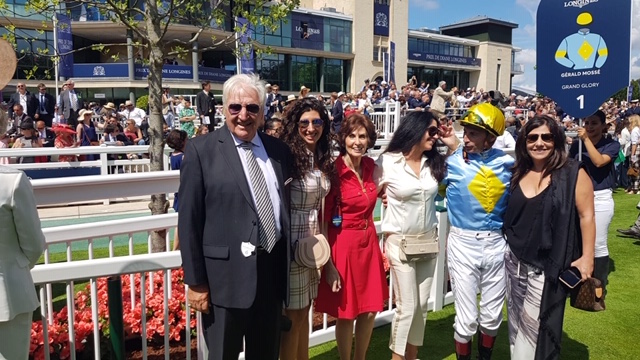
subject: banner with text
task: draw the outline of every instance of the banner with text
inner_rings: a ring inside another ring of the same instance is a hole
[[[551,98],[563,108],[566,113],[575,117],[583,118],[592,114],[613,94],[629,84],[630,52],[631,0],[575,0],[569,1],[541,0],[537,14],[537,69],[536,74],[537,92]]]
[[[383,4],[376,1],[374,4],[374,35],[385,36],[389,36],[389,4]]]
[[[246,31],[237,33],[238,50],[240,53],[240,70],[238,73],[248,74],[249,73],[254,73],[255,69],[254,60],[254,51],[251,43],[252,33],[251,25],[245,18],[241,17],[237,17],[237,23],[238,27],[242,28],[246,26]]]
[[[71,28],[71,19],[65,15],[60,13],[56,14],[57,19],[57,23],[56,27],[57,33],[56,54],[63,54],[59,59],[58,68],[59,76],[67,78],[73,77],[73,54],[71,53],[73,50],[73,42]]]
[[[324,51],[324,30],[323,26],[324,22],[322,17],[297,13],[293,12],[291,15],[291,46],[295,48],[303,48],[321,51]]]

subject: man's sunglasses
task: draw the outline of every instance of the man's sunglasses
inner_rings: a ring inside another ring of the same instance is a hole
[[[548,143],[550,143],[554,141],[553,136],[551,133],[545,133],[541,134],[528,134],[526,137],[527,142],[530,143],[534,143],[536,142],[541,138],[543,142]]]
[[[314,128],[319,128],[323,126],[324,125],[324,121],[322,119],[318,118],[317,119],[307,120],[306,119],[298,121],[298,126],[301,128],[305,128],[305,129],[311,124],[312,124]]]
[[[228,109],[230,114],[232,115],[236,115],[240,113],[243,107],[245,108],[248,113],[254,114],[258,114],[260,110],[260,105],[256,104],[249,104],[245,105],[233,103],[228,105]]]

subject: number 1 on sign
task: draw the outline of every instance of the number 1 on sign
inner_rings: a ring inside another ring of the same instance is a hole
[[[576,100],[578,100],[580,104],[580,109],[584,109],[584,95],[581,95],[577,97]]]

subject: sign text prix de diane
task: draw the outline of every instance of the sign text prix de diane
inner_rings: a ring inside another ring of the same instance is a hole
[[[541,0],[537,15],[537,91],[542,94],[551,98],[562,107],[565,112],[575,117],[583,118],[592,114],[613,94],[629,84],[631,0],[575,0],[569,1]]]

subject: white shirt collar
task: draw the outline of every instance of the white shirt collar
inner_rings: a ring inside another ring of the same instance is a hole
[[[263,144],[257,132],[256,133],[254,137],[250,142],[255,146],[257,147],[261,147],[264,145]],[[238,147],[243,143],[246,141],[240,139],[229,129],[228,129],[235,143],[236,147]]]

